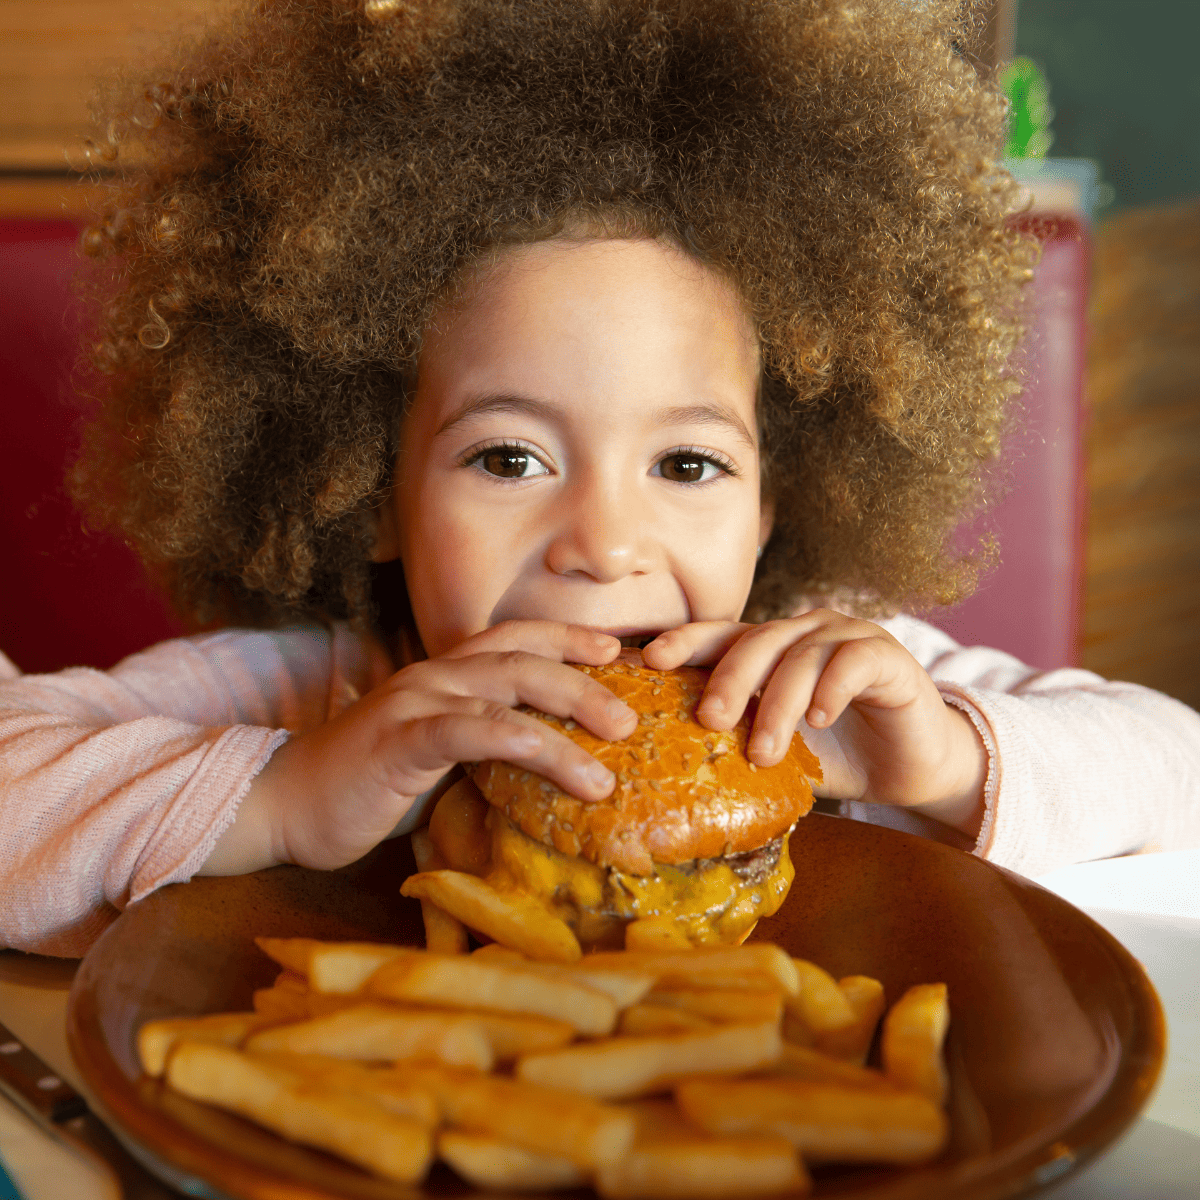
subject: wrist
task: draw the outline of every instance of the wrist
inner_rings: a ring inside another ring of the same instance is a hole
[[[985,788],[988,770],[988,753],[982,738],[969,716],[960,709],[947,704],[945,708],[949,723],[951,751],[950,760],[950,782],[941,798],[913,806],[914,810],[955,830],[974,841],[978,837],[986,812]]]
[[[272,755],[251,781],[238,806],[234,819],[217,840],[209,856],[196,874],[206,876],[221,876],[245,874],[287,861],[278,848],[278,837],[275,820],[277,788],[275,784],[281,753],[289,744],[285,742]]]

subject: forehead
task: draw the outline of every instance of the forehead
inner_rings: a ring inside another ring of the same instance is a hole
[[[662,240],[558,237],[531,244],[501,249],[494,260],[471,269],[450,301],[437,311],[426,332],[419,367],[422,390],[443,393],[514,384],[548,396],[566,391],[599,399],[604,391],[669,391],[672,404],[703,398],[716,389],[725,403],[757,389],[759,348],[754,326],[736,288],[724,276]]]

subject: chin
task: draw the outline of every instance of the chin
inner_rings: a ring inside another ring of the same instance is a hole
[[[496,760],[476,764],[455,791],[459,830],[473,826],[479,843],[474,868],[498,890],[519,894],[540,904],[571,927],[583,949],[736,943],[745,939],[760,918],[774,913],[786,898],[793,876],[787,842],[791,829],[811,808],[820,765],[797,733],[785,760],[771,768],[755,767],[745,755],[752,713],[730,731],[709,731],[693,718],[710,672],[694,667],[658,672],[645,667],[637,650],[626,650],[612,665],[578,668],[599,681],[639,712],[639,726],[626,741],[608,743],[568,721],[537,712],[532,714],[571,737],[617,775],[613,795],[600,802],[582,802],[535,773]]]

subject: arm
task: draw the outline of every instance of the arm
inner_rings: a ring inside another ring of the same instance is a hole
[[[369,689],[382,667],[365,646],[346,634],[308,628],[268,634],[234,631],[166,643],[125,660],[110,672],[79,669],[0,682],[0,874],[5,902],[0,908],[0,945],[60,955],[81,954],[124,905],[171,881],[186,880],[200,868],[232,820],[254,777],[290,733],[319,724],[333,708],[351,698],[346,689]]]
[[[1062,865],[1142,850],[1200,846],[1200,716],[1186,705],[1139,685],[1107,681],[1084,670],[1038,671],[997,650],[959,647],[947,634],[911,617],[900,616],[881,623],[926,667],[945,699],[970,717],[988,749],[989,766],[985,797],[987,811],[974,849],[978,854],[1027,875],[1037,875]]]
[[[617,638],[553,622],[505,622],[436,657],[396,671],[369,652],[372,643],[336,631],[332,638],[312,629],[264,635],[243,632],[165,644],[106,673],[81,670],[19,680],[0,687],[0,882],[11,902],[0,917],[0,938],[10,946],[63,955],[81,953],[121,906],[166,883],[207,874],[240,873],[285,862],[329,870],[354,861],[395,831],[457,762],[497,757],[541,773],[586,800],[608,796],[616,780],[573,740],[516,709],[524,702],[580,723],[602,738],[625,737],[637,716],[608,690],[566,662],[605,663],[620,651]]]

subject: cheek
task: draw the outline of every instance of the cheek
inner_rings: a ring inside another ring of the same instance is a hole
[[[686,544],[681,546],[675,560],[695,620],[735,620],[740,617],[752,584],[757,558],[759,515],[757,501],[731,505],[688,530]]]
[[[504,560],[503,531],[498,529],[495,520],[485,520],[477,508],[460,503],[452,484],[439,486],[437,480],[415,499],[412,518],[406,525],[402,557],[414,616],[428,654],[438,653],[485,629],[493,605],[500,563]]]

